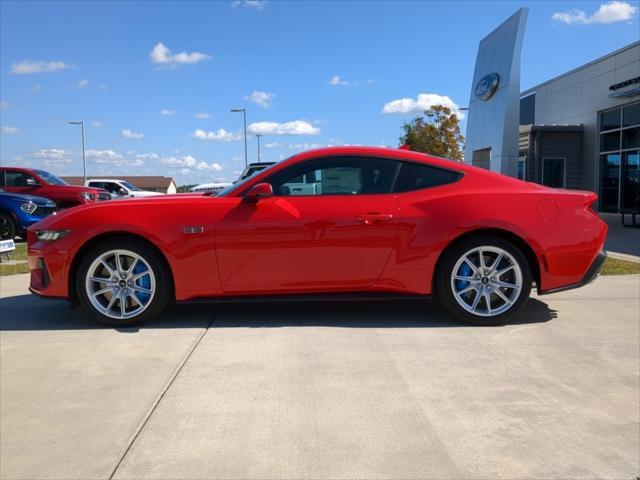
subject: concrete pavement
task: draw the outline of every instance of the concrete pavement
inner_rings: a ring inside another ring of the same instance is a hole
[[[4,479],[78,478],[356,478],[632,478],[640,473],[640,276],[602,277],[584,289],[533,299],[512,326],[485,328],[456,324],[429,304],[418,302],[335,304],[302,303],[175,307],[154,324],[117,330],[98,327],[78,310],[70,311],[65,303],[42,300],[26,295],[26,276],[0,278],[0,477]]]

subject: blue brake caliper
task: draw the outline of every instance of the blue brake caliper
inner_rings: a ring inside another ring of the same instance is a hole
[[[456,275],[463,276],[472,276],[472,270],[470,266],[464,261],[460,267]],[[455,286],[457,291],[460,291],[468,286],[471,282],[464,280],[455,280]]]
[[[150,275],[144,275],[135,281],[136,285],[146,289],[150,289]],[[138,299],[144,304],[147,302],[150,297],[150,294],[144,292],[136,291],[135,294]],[[141,273],[147,271],[147,268],[139,261],[134,268],[133,273],[136,274]]]

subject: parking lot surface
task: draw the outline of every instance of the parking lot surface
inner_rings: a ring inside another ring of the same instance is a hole
[[[0,278],[0,477],[4,479],[77,478],[89,479],[322,478],[523,478],[633,478],[640,473],[640,276],[603,277],[583,289],[532,299],[513,324],[502,327],[473,327],[453,322],[431,304],[422,302],[311,303],[177,306],[156,322],[139,327],[114,329],[99,326],[65,302],[37,299],[27,293],[27,275]]]

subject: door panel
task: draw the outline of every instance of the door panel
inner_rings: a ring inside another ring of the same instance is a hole
[[[216,245],[219,269],[223,290],[230,293],[263,293],[314,292],[364,289],[373,284],[382,273],[396,240],[400,214],[396,197],[391,194],[375,195],[290,196],[266,198],[253,205],[234,198],[236,203],[216,225]]]

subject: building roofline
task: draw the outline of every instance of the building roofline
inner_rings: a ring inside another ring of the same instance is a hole
[[[640,45],[640,41],[636,41],[626,46],[616,50],[582,65],[562,74],[556,76],[539,84],[525,90],[520,93],[520,99],[533,93],[541,87],[565,77],[599,62]]]

